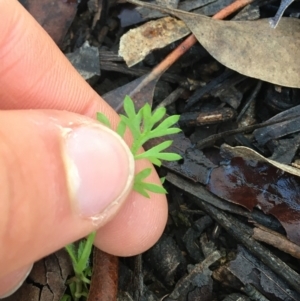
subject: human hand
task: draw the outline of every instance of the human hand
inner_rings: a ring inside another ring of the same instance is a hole
[[[96,246],[105,251],[116,255],[129,256],[143,252],[155,243],[163,231],[167,217],[167,205],[165,196],[156,194],[151,195],[151,200],[131,191],[134,169],[138,171],[150,166],[148,162],[141,161],[135,166],[128,148],[117,135],[94,120],[97,111],[104,112],[114,126],[118,123],[118,115],[89,86],[74,69],[49,37],[21,5],[15,0],[0,0],[0,184],[0,296],[4,296],[19,286],[35,261],[85,236],[97,228]],[[154,171],[148,181],[160,183],[157,175]],[[125,141],[130,142],[130,136]]]

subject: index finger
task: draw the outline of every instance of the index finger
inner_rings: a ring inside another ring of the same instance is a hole
[[[92,90],[89,86],[74,69],[49,36],[44,31],[40,26],[18,1],[14,0],[0,0],[0,11],[1,13],[0,24],[1,33],[0,38],[0,109],[51,109],[66,110],[92,117],[95,117],[95,112],[100,110],[106,114],[114,121],[117,117],[114,112],[97,93]]]

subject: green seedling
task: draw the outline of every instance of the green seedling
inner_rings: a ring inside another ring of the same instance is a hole
[[[91,268],[89,262],[93,244],[95,238],[96,232],[93,232],[86,238],[78,242],[78,244],[68,244],[65,248],[69,255],[70,256],[75,275],[67,281],[71,295],[64,295],[61,301],[73,301],[71,300],[77,301],[81,299],[82,297],[86,298],[88,293],[89,283],[90,285]]]
[[[179,115],[176,115],[168,117],[158,124],[164,117],[166,113],[166,108],[160,108],[153,112],[149,104],[145,104],[137,113],[133,102],[129,96],[126,96],[124,100],[124,110],[127,115],[120,115],[121,120],[117,127],[117,133],[123,138],[127,127],[133,135],[133,142],[130,148],[135,160],[147,159],[155,165],[157,166],[161,166],[162,160],[171,161],[179,160],[182,158],[178,154],[167,152],[162,152],[172,145],[172,140],[165,141],[151,148],[144,152],[140,152],[142,146],[151,139],[177,133],[181,131],[178,127],[171,127],[179,121]],[[149,198],[148,192],[163,193],[168,193],[161,185],[150,183],[144,181],[151,173],[151,168],[146,168],[140,172],[135,176],[133,189],[142,195]],[[97,113],[97,120],[109,127],[111,127],[109,120],[103,113]]]
[[[163,152],[172,145],[172,140],[165,141],[151,148],[144,152],[141,151],[142,146],[151,139],[177,133],[181,131],[178,127],[172,127],[179,121],[179,114],[165,118],[166,108],[160,108],[152,112],[151,106],[147,103],[141,109],[136,112],[133,101],[127,95],[124,100],[124,108],[125,114],[120,114],[120,121],[117,127],[116,132],[123,138],[127,128],[132,134],[133,138],[133,142],[130,148],[135,160],[147,159],[157,166],[161,166],[162,160],[171,161],[179,160],[182,158],[178,154],[169,152]],[[90,281],[91,269],[89,262],[95,235],[95,231],[85,239],[81,240],[78,244],[71,244],[65,247],[71,259],[74,270],[75,276],[68,281],[71,296],[65,294],[61,301],[77,301],[87,296]],[[151,168],[146,168],[135,175],[133,189],[145,197],[149,198],[149,192],[166,194],[167,192],[163,186],[147,182],[146,179],[151,173]],[[111,125],[107,117],[103,113],[97,112],[97,120],[103,124],[111,128]],[[161,181],[163,184],[163,177]]]

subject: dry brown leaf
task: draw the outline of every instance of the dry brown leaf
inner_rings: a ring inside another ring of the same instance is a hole
[[[61,45],[66,34],[76,14],[77,10],[77,1],[75,0],[62,1],[42,0],[20,0],[21,3],[29,12],[36,20],[48,33],[57,45]]]
[[[296,168],[267,159],[251,149],[244,147],[233,147],[226,145],[222,145],[222,158],[226,160],[226,164],[213,169],[210,175],[210,179],[207,187],[210,192],[222,198],[251,210],[255,207],[260,208],[264,213],[273,215],[278,219],[286,231],[288,239],[300,246],[300,204],[299,200],[300,182],[300,170]]]
[[[130,30],[124,35],[122,37],[120,41],[119,55],[123,57],[127,65],[130,67],[136,64],[144,59],[152,50],[165,47],[167,45],[185,36],[191,32],[182,21],[170,17],[166,17],[161,19],[149,22],[135,29]]]
[[[216,20],[200,15],[163,7],[135,0],[127,0],[131,3],[144,6],[158,10],[162,12],[171,14],[183,20],[199,41],[214,58],[227,67],[247,76],[260,79],[266,81],[283,86],[300,88],[300,66],[298,59],[300,56],[300,20],[292,18],[282,18],[276,29],[271,28],[268,19],[262,19],[255,21],[222,21]]]

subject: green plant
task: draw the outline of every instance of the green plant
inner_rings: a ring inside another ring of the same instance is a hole
[[[120,114],[121,121],[117,127],[117,132],[122,138],[127,127],[133,135],[133,142],[130,148],[135,160],[147,159],[155,165],[161,166],[161,160],[174,161],[181,159],[182,158],[178,154],[166,152],[161,152],[171,146],[172,140],[165,141],[151,148],[144,152],[140,152],[142,146],[151,139],[177,133],[181,131],[178,127],[171,127],[179,121],[179,115],[169,116],[156,126],[157,123],[163,119],[166,113],[166,108],[160,108],[152,113],[151,107],[147,102],[137,113],[133,102],[129,96],[126,96],[124,100],[124,110],[126,115]],[[147,191],[158,193],[168,193],[161,185],[146,182],[143,180],[151,174],[151,168],[146,169],[141,171],[135,176],[133,189],[142,195],[149,198]],[[97,112],[97,120],[110,127],[111,127],[109,120],[103,113]]]
[[[89,284],[90,284],[91,268],[89,262],[93,244],[95,238],[96,232],[93,232],[86,237],[88,238],[83,239],[76,244],[68,244],[65,248],[69,255],[70,256],[75,275],[67,281],[71,295],[64,295],[61,301],[69,301],[73,300],[75,301],[80,300],[81,297],[87,297]]]
[[[165,118],[166,108],[160,108],[153,112],[149,104],[145,104],[140,110],[136,112],[133,101],[127,95],[124,100],[124,107],[125,115],[120,114],[120,121],[117,127],[116,132],[123,138],[127,127],[133,135],[133,142],[130,148],[135,160],[147,159],[157,166],[161,166],[162,160],[171,161],[175,161],[182,158],[177,154],[163,151],[172,145],[172,140],[165,141],[141,153],[142,146],[151,139],[181,132],[179,128],[173,126],[179,121],[179,114]],[[66,249],[70,256],[74,268],[75,276],[69,280],[69,286],[73,300],[78,301],[81,297],[85,297],[88,293],[89,277],[91,273],[91,269],[89,264],[89,260],[95,236],[95,232],[90,234],[87,238],[79,242],[78,247],[74,244],[67,245]],[[168,193],[163,186],[144,181],[151,173],[151,168],[146,168],[135,175],[133,189],[142,195],[149,198],[149,192],[160,193]],[[102,113],[97,112],[97,119],[98,121],[111,128],[111,125],[107,117]],[[72,300],[70,296],[65,295],[61,301],[68,301]]]

